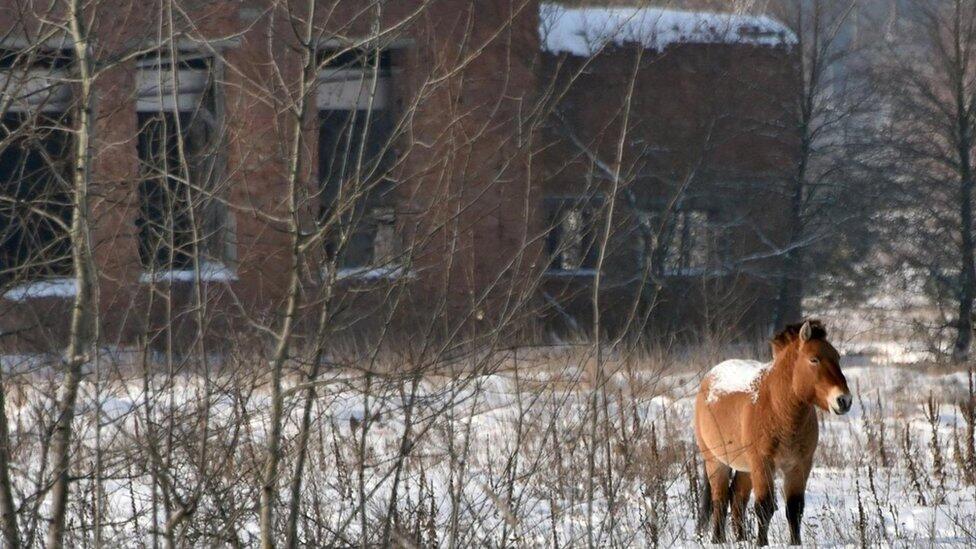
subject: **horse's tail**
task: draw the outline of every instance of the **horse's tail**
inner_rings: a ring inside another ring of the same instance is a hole
[[[697,531],[700,537],[707,535],[707,531],[713,511],[711,488],[707,472],[703,466],[700,481],[699,506],[697,521]]]

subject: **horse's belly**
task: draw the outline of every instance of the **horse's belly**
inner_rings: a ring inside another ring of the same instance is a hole
[[[750,472],[750,467],[746,445],[735,441],[723,440],[725,441],[717,441],[715,444],[708,446],[712,453],[719,461],[727,465],[737,471]]]
[[[743,435],[741,411],[735,395],[729,395],[714,403],[709,403],[703,398],[699,397],[696,407],[696,425],[699,444],[702,450],[713,456],[718,460],[736,470],[746,472],[750,471],[748,451],[749,441],[744,440]]]
[[[729,461],[722,461],[727,465],[736,471],[746,472],[750,472],[750,468],[748,460],[746,457],[744,452],[732,457]]]

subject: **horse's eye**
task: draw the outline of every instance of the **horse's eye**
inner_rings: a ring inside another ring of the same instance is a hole
[[[818,365],[820,362],[819,358],[813,357],[811,357],[810,360],[811,364]]]

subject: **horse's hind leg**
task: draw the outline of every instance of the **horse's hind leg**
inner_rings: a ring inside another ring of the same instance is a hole
[[[725,523],[729,502],[729,496],[731,476],[732,471],[730,467],[713,458],[705,460],[705,469],[711,497],[712,517],[712,543],[725,543]]]
[[[710,484],[708,478],[707,470],[703,466],[703,472],[700,483],[699,507],[697,521],[697,530],[700,540],[704,540],[708,526],[711,520],[713,510],[711,490]]]
[[[752,481],[748,472],[736,471],[732,481],[731,512],[731,522],[732,530],[735,541],[743,541],[746,539],[745,516],[752,488]]]

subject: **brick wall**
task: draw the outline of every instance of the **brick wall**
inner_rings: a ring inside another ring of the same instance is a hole
[[[604,281],[605,324],[618,326],[628,321],[638,289],[645,303],[651,333],[699,332],[704,322],[722,320],[747,332],[764,329],[775,294],[772,286],[780,258],[744,260],[772,252],[771,244],[784,245],[785,203],[784,186],[792,171],[797,141],[791,125],[794,52],[786,48],[739,45],[675,44],[661,52],[614,46],[593,58],[547,55],[542,66],[545,81],[566,92],[556,104],[551,122],[546,128],[546,149],[540,183],[547,196],[571,195],[588,189],[610,194],[610,182],[582,148],[613,169],[618,155],[625,101],[632,79],[636,79],[620,172],[622,185]],[[707,209],[723,226],[729,266],[724,273],[701,276],[667,276],[653,281],[641,276],[633,241],[640,235],[633,218],[634,206],[643,210]],[[590,277],[549,277],[545,286],[552,295],[562,295],[568,309],[587,324],[590,313]]]
[[[439,0],[417,12],[420,1],[386,2],[380,26],[391,27],[391,109],[402,133],[395,143],[394,199],[398,231],[409,248],[412,278],[392,295],[383,283],[342,282],[339,308],[357,316],[384,318],[382,310],[395,301],[400,325],[449,331],[461,324],[480,331],[519,308],[529,324],[537,322],[537,280],[579,318],[587,318],[587,281],[546,278],[544,197],[575,193],[592,182],[593,166],[560,131],[550,109],[553,105],[599,158],[615,158],[622,101],[639,54],[632,49],[618,47],[590,60],[539,54],[537,2],[522,0]],[[791,53],[782,48],[687,44],[641,53],[624,166],[630,190],[641,205],[665,202],[684,184],[697,203],[759,224],[764,237],[778,240],[780,185],[792,163],[793,141],[783,130],[790,111]],[[294,35],[282,11],[269,18],[264,1],[200,3],[189,7],[192,26],[178,16],[183,45],[206,38],[224,60],[220,91],[225,111],[224,176],[218,185],[233,218],[237,281],[203,287],[209,329],[218,332],[241,320],[272,322],[286,294],[290,242],[285,227],[289,142],[288,90],[280,81],[295,83],[300,70]],[[135,62],[128,58],[100,75],[97,88],[93,183],[94,233],[104,340],[131,341],[149,328],[166,326],[177,312],[176,328],[197,318],[184,308],[196,298],[190,284],[175,284],[152,296],[142,282],[137,233],[139,166],[136,150]],[[697,279],[670,281],[656,296],[655,322],[684,326],[700,321],[702,304],[721,295],[731,315],[763,318],[771,297],[766,276],[776,262],[754,261],[715,281],[706,293]],[[91,33],[99,38],[98,56],[111,60],[154,42],[159,15],[120,0],[114,8],[104,3]],[[33,341],[45,346],[62,339],[68,304],[64,299],[35,299],[20,303],[0,299],[3,329],[47,325]],[[618,317],[634,303],[634,257],[626,226],[632,217],[623,206],[619,211],[620,229],[608,260],[606,306]],[[358,3],[346,2],[317,12],[324,42],[369,35],[374,13],[362,13]],[[298,183],[312,198],[318,192],[316,116],[310,116]],[[764,250],[755,227],[734,227],[733,255],[744,256]],[[302,230],[314,230],[317,204],[311,197],[302,207]],[[321,254],[310,254],[303,282],[314,289]],[[0,1],[0,18],[16,28],[17,11]]]
[[[536,4],[517,0],[490,3],[458,0],[441,0],[419,11],[420,1],[393,2],[384,7],[380,27],[397,29],[389,38],[393,48],[392,111],[405,130],[396,144],[398,183],[395,188],[399,226],[409,245],[417,244],[411,260],[417,273],[408,295],[412,301],[441,304],[445,312],[461,315],[485,288],[502,279],[494,293],[503,294],[513,278],[504,263],[523,246],[526,194],[529,184],[519,118],[535,93],[532,59],[538,50]],[[226,116],[225,176],[218,185],[232,212],[237,254],[235,283],[208,284],[203,293],[212,317],[243,317],[267,321],[280,306],[287,287],[289,240],[282,218],[286,213],[287,154],[290,141],[286,91],[277,78],[294,83],[300,71],[294,35],[282,11],[276,11],[272,30],[266,2],[206,2],[190,6],[189,18],[175,17],[183,32],[181,44],[207,39],[225,60],[220,88]],[[105,339],[131,340],[149,323],[169,318],[167,299],[178,311],[195,297],[188,284],[177,284],[151,299],[141,279],[137,232],[139,167],[136,154],[135,61],[128,59],[99,75],[93,173],[95,257],[100,269],[100,301]],[[98,57],[109,60],[153,43],[160,15],[120,0],[113,7],[103,2],[91,35],[99,37]],[[323,44],[369,35],[375,17],[352,1],[317,10]],[[68,301],[61,298],[1,303],[5,323],[14,329],[42,310],[58,310],[63,314],[44,315],[54,332],[62,334]],[[311,197],[318,192],[315,117],[310,117],[299,180]],[[312,197],[303,205],[303,228],[314,229],[317,202]],[[350,309],[365,293],[359,284],[343,283]],[[0,11],[12,24],[20,15],[10,6]],[[307,272],[317,270],[318,255],[311,254]],[[145,313],[149,299],[155,302],[149,316]],[[496,299],[491,296],[483,306],[489,310]],[[60,340],[49,332],[41,341]],[[309,275],[305,282],[313,285],[316,276]],[[406,301],[402,310],[415,310]]]

